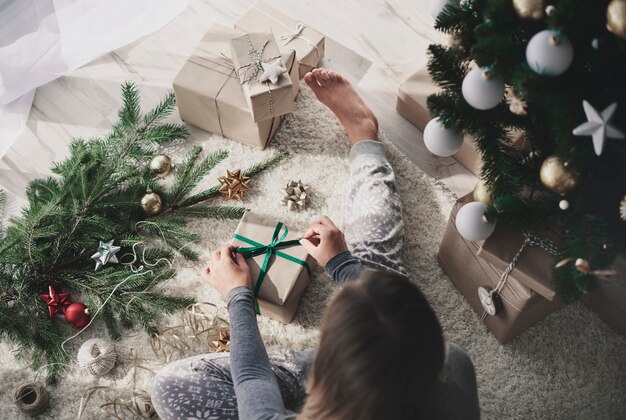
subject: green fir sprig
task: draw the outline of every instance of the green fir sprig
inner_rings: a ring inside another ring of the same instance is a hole
[[[34,370],[46,364],[48,382],[55,381],[69,358],[60,346],[65,338],[76,332],[68,323],[48,317],[46,304],[38,297],[52,286],[59,292],[71,292],[73,300],[83,301],[93,313],[100,308],[97,322],[103,322],[112,339],[120,338],[124,329],[140,326],[150,333],[156,333],[159,317],[187,307],[195,298],[168,292],[162,284],[176,275],[170,262],[177,254],[194,261],[199,257],[193,247],[201,238],[186,225],[190,220],[201,218],[215,221],[240,218],[246,208],[207,204],[203,202],[219,195],[217,186],[198,192],[194,189],[229,153],[222,150],[203,156],[201,147],[194,147],[177,169],[173,184],[167,189],[155,179],[147,165],[163,145],[188,137],[188,128],[183,124],[162,122],[175,109],[175,97],[171,92],[152,110],[142,116],[138,90],[132,82],[122,85],[123,106],[118,113],[118,120],[106,136],[89,140],[75,139],[71,142],[67,158],[53,166],[54,176],[32,181],[27,188],[28,203],[19,217],[12,218],[4,230],[0,231],[0,334],[17,344],[16,356],[31,360]],[[119,264],[108,264],[96,271],[91,257],[101,241],[111,241],[123,248],[118,252]],[[146,215],[138,204],[149,189],[162,198],[162,210],[154,215]],[[245,171],[249,174],[256,174],[277,164],[284,155],[277,154]]]

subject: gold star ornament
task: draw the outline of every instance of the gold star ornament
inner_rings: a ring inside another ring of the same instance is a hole
[[[219,330],[218,336],[218,340],[210,341],[216,352],[230,352],[230,335],[229,330]]]
[[[238,200],[243,201],[245,194],[249,188],[248,184],[252,178],[242,175],[241,170],[238,169],[233,171],[227,171],[227,175],[218,178],[218,180],[221,184],[219,191],[225,201],[234,200]]]

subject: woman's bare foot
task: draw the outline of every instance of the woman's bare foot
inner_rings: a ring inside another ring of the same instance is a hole
[[[304,79],[306,83],[314,92],[318,100],[328,107],[337,117],[346,130],[351,144],[364,140],[378,140],[378,122],[373,113],[349,82],[337,72],[322,68],[317,68],[305,75]]]

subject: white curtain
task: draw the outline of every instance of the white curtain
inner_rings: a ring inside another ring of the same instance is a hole
[[[0,0],[0,158],[5,154],[23,130],[29,113],[36,88],[57,78],[64,74],[162,27],[187,7],[188,0]]]

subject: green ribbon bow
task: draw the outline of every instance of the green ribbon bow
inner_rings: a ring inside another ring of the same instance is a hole
[[[256,299],[269,268],[271,256],[274,255],[303,266],[307,271],[310,277],[311,273],[311,268],[307,262],[299,259],[280,251],[279,249],[293,246],[300,245],[300,238],[298,239],[287,241],[284,240],[288,234],[288,228],[282,222],[278,222],[274,231],[270,244],[263,244],[235,233],[232,237],[253,246],[247,247],[238,247],[235,252],[242,254],[246,260],[250,258],[265,254],[264,260],[254,288],[255,304],[255,310],[257,314],[260,314],[258,302]],[[284,230],[281,236],[280,233],[284,226]]]

